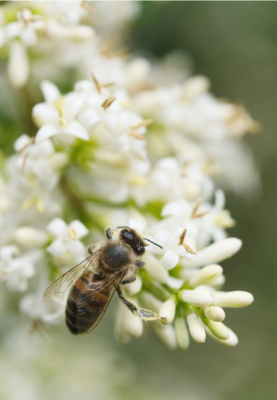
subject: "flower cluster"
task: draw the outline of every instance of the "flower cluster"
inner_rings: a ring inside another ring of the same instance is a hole
[[[9,51],[8,72],[12,85],[19,87],[42,80],[40,85],[44,100],[33,107],[32,118],[38,129],[35,136],[24,134],[14,142],[15,154],[6,158],[0,184],[0,222],[1,226],[0,277],[10,291],[22,291],[19,309],[33,320],[54,323],[62,319],[66,299],[58,299],[53,309],[42,302],[43,293],[50,281],[86,257],[86,250],[81,238],[87,237],[86,245],[101,240],[106,226],[128,225],[163,248],[150,244],[144,256],[145,268],[139,271],[136,280],[123,288],[139,304],[156,312],[162,318],[152,324],[159,339],[170,348],[187,349],[190,335],[197,342],[204,342],[207,334],[223,344],[234,346],[238,340],[234,332],[223,323],[226,307],[244,307],[253,301],[253,295],[242,291],[222,292],[225,279],[220,263],[235,254],[242,245],[240,239],[227,237],[226,230],[235,224],[225,205],[224,192],[217,188],[210,176],[217,171],[217,177],[226,178],[230,188],[240,190],[248,185],[248,190],[257,187],[259,180],[255,172],[252,159],[241,141],[242,135],[257,130],[257,124],[242,107],[218,100],[210,93],[207,78],[191,77],[171,61],[153,65],[147,59],[103,51],[107,33],[117,31],[138,11],[132,3],[124,3],[124,13],[113,23],[107,18],[100,26],[91,14],[91,5],[77,2],[60,2],[58,7],[45,3],[24,2],[2,6],[1,46]],[[119,341],[124,342],[143,333],[144,323],[121,305],[118,311],[115,331]],[[63,94],[50,78],[57,82],[69,67],[77,78],[71,91]],[[93,12],[103,16],[99,1]],[[232,161],[234,153],[239,165],[235,169]],[[86,26],[80,22],[83,17],[87,18]],[[181,81],[174,81],[172,76],[179,76]],[[102,36],[95,35],[95,28]],[[41,75],[47,66],[43,79]]]

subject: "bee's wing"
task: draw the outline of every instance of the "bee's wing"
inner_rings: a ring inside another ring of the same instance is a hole
[[[46,302],[50,303],[54,301],[60,299],[62,302],[68,293],[72,286],[83,273],[87,270],[93,269],[98,258],[98,251],[88,257],[80,263],[66,272],[54,281],[47,289],[44,294],[43,299]]]
[[[106,293],[106,298],[104,302],[102,307],[98,310],[94,309],[92,310],[92,314],[90,318],[90,322],[91,324],[86,331],[82,332],[86,334],[92,331],[98,324],[104,315],[107,308],[113,296],[115,291],[118,287],[125,274],[125,271],[120,272],[120,273],[112,275],[108,278],[103,280],[98,281],[97,279],[92,281],[93,289],[89,289],[89,293],[87,297],[89,296],[91,302],[95,302],[99,304],[99,293]],[[84,317],[82,312],[80,315],[76,315],[76,325],[83,326],[83,319]]]

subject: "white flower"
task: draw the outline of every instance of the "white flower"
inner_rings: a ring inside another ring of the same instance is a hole
[[[42,253],[38,250],[30,251],[21,255],[19,248],[13,245],[8,246],[3,246],[0,250],[0,278],[6,281],[9,289],[13,291],[26,291],[28,287],[28,280],[34,276],[35,272],[35,265],[41,257]]]
[[[36,142],[39,143],[48,138],[54,135],[62,133],[86,140],[89,138],[88,133],[82,124],[79,123],[75,118],[81,107],[84,99],[78,94],[73,92],[62,97],[56,86],[50,82],[44,81],[41,86],[42,91],[47,102],[38,104],[33,109],[33,117],[35,121],[40,128],[36,136]]]
[[[67,262],[66,254],[70,254],[76,262],[80,261],[85,258],[85,247],[79,239],[80,239],[88,234],[88,230],[80,221],[76,220],[72,222],[68,225],[60,218],[56,218],[48,224],[47,228],[48,232],[56,238],[47,248],[47,251],[57,260],[61,263],[64,256]]]

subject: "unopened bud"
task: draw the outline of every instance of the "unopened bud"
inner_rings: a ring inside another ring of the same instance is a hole
[[[146,252],[144,256],[143,255],[143,259],[145,262],[145,269],[151,278],[160,283],[166,283],[168,278],[168,273],[166,269],[161,265],[155,256],[151,254]]]
[[[165,320],[165,324],[170,324],[174,320],[176,308],[176,304],[174,300],[172,299],[168,299],[162,306],[160,309],[159,314],[159,316]]]
[[[213,334],[207,327],[206,330],[207,334],[219,343],[220,343],[227,346],[232,347],[236,346],[237,345],[239,341],[237,335],[229,328],[227,328],[229,333],[229,338],[225,340],[220,339],[214,335]]]
[[[247,306],[251,304],[254,300],[254,298],[252,294],[248,292],[242,291],[233,291],[229,292],[214,292],[213,295],[213,304],[221,307],[225,307],[238,308]]]
[[[212,306],[205,308],[204,313],[206,317],[215,322],[220,322],[224,320],[225,318],[225,314],[224,310],[220,307],[216,306]]]
[[[123,321],[123,326],[126,332],[129,336],[133,338],[137,338],[141,336],[143,332],[143,323],[141,319],[137,316],[134,315],[126,309],[126,312],[124,312]]]
[[[15,241],[19,246],[26,247],[37,247],[42,246],[46,244],[48,240],[48,235],[46,232],[30,227],[20,227],[15,231],[14,236]]]
[[[176,339],[177,344],[180,349],[185,350],[189,347],[189,335],[185,320],[184,318],[178,317],[177,317],[174,322],[175,333]]]
[[[203,268],[199,271],[194,274],[189,280],[189,285],[193,287],[199,286],[200,285],[209,283],[209,281],[211,281],[221,275],[223,271],[222,267],[216,264],[212,264]]]
[[[215,322],[208,319],[205,319],[204,321],[207,326],[213,334],[215,336],[219,339],[226,340],[230,337],[230,333],[228,328],[221,322]]]
[[[201,250],[195,255],[192,258],[183,260],[182,264],[186,267],[190,268],[203,266],[204,265],[217,263],[222,261],[233,256],[234,254],[238,252],[242,245],[242,241],[237,238],[229,238],[222,240],[211,245]]]
[[[195,313],[190,313],[187,317],[187,321],[190,334],[193,339],[194,340],[199,343],[201,343],[205,342],[206,337],[206,333],[203,325],[200,320]]]
[[[129,284],[124,285],[124,290],[130,295],[134,295],[138,293],[141,289],[142,285],[142,278],[141,280],[140,276],[137,276],[135,281]]]
[[[206,291],[201,289],[198,290],[184,290],[180,292],[179,296],[182,301],[189,303],[194,306],[199,307],[206,307],[212,304],[212,298],[211,294]]]
[[[175,331],[172,325],[164,325],[157,321],[154,325],[154,329],[156,334],[160,340],[167,348],[172,349],[176,348],[177,345],[175,335]]]

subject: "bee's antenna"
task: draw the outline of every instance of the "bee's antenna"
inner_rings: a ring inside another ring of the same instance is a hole
[[[164,248],[160,245],[154,242],[147,238],[142,238],[145,240],[146,240],[151,243],[162,249]]]

